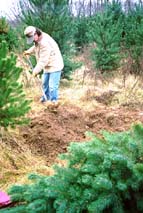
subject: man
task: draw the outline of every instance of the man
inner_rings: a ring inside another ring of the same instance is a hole
[[[57,43],[56,42],[52,37],[33,26],[29,26],[25,29],[24,33],[27,38],[27,43],[29,44],[34,43],[34,45],[30,48],[28,50],[24,51],[24,55],[29,55],[34,54],[36,58],[37,62],[37,63],[33,70],[33,75],[35,76],[41,72],[43,69],[42,81],[42,85],[44,94],[39,101],[44,102],[48,100],[48,101],[54,104],[57,104],[58,98],[58,91],[61,75],[62,70],[64,66],[63,59],[59,48]]]

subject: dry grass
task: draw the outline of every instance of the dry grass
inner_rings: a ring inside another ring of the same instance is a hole
[[[24,184],[28,182],[27,175],[32,173],[36,173],[44,175],[49,175],[53,174],[53,169],[46,166],[46,159],[42,158],[43,157],[34,156],[27,148],[22,140],[16,129],[16,130],[9,130],[9,132],[3,132],[3,136],[1,137],[0,146],[0,154],[1,152],[0,159],[0,189],[2,190],[6,190],[12,185],[16,183],[17,184]]]
[[[84,109],[85,110],[90,110],[94,109],[98,106],[102,106],[109,99],[109,104],[106,104],[110,107],[111,106],[118,106],[130,103],[137,103],[142,104],[143,102],[143,82],[141,78],[136,78],[132,75],[128,75],[128,77],[124,83],[124,78],[122,75],[107,77],[102,77],[105,79],[98,78],[96,75],[94,79],[93,77],[91,78],[88,74],[84,79],[84,83],[83,80],[84,70],[79,70],[74,74],[73,79],[71,83],[66,88],[61,86],[60,93],[61,100],[78,106]],[[105,102],[101,102],[95,97],[101,97],[105,99]],[[113,98],[109,95],[113,93]],[[107,95],[104,97],[105,93]]]
[[[119,106],[128,103],[142,103],[143,101],[142,79],[137,79],[130,75],[125,82],[123,76],[121,75],[115,77],[109,76],[102,77],[94,74],[94,69],[90,74],[91,64],[87,64],[82,67],[74,73],[72,81],[61,80],[59,95],[61,104],[71,104],[76,105],[88,111],[94,109],[98,106],[102,107],[103,103],[99,102],[96,97],[103,97],[103,94],[107,93],[110,91],[117,91],[113,99],[110,100],[109,107],[114,105]],[[46,159],[36,156],[35,156],[29,152],[26,146],[24,146],[22,139],[19,134],[18,129],[9,132],[11,133],[4,133],[2,139],[1,137],[0,146],[0,189],[6,190],[13,184],[17,183],[22,184],[27,182],[27,174],[32,173],[39,173],[45,175],[49,175],[53,174],[53,170],[46,166]],[[31,106],[30,116],[35,116],[35,113],[37,113],[44,107],[40,104],[35,104],[40,97],[41,93],[41,90],[38,83],[36,83],[27,72],[23,73],[21,80],[23,82],[27,98],[34,100],[32,101]],[[86,55],[83,55],[81,60],[85,61]],[[12,141],[13,144],[8,144],[8,141]],[[13,145],[18,147],[18,149],[14,148]],[[105,98],[107,99],[107,95]]]

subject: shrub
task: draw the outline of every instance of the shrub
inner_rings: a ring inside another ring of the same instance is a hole
[[[125,48],[127,52],[128,58],[129,56],[131,60],[130,68],[131,66],[130,70],[127,70],[131,73],[135,75],[143,75],[143,65],[142,61],[143,57],[143,5],[141,4],[137,4],[135,8],[127,14],[125,21],[125,33],[124,42]]]
[[[7,128],[8,126],[15,127],[15,125],[18,125],[26,123],[28,121],[25,115],[29,110],[30,109],[29,105],[29,101],[25,99],[25,94],[24,94],[22,86],[18,81],[20,77],[22,70],[21,68],[16,66],[16,56],[12,53],[9,55],[6,43],[2,42],[0,46],[0,83],[1,87],[0,100],[0,126]]]
[[[3,17],[1,18],[0,19],[0,44],[2,41],[6,41],[7,43],[7,47],[8,45],[9,50],[13,50],[15,47],[19,47],[17,45],[17,34],[14,28],[13,30],[12,28],[4,17]]]

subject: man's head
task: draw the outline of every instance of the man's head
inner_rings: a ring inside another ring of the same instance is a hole
[[[26,35],[27,39],[27,43],[30,44],[34,41],[36,41],[37,42],[42,33],[40,30],[35,27],[31,26],[30,26],[26,27],[26,29],[24,31],[24,35]]]

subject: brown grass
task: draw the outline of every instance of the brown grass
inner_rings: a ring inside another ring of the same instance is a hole
[[[46,159],[42,158],[38,156],[34,156],[27,148],[24,144],[21,137],[18,134],[17,129],[15,130],[9,130],[9,132],[4,132],[0,142],[0,154],[1,152],[0,159],[0,189],[3,190],[7,190],[11,185],[16,183],[19,184],[27,183],[28,179],[27,180],[27,175],[31,173],[36,173],[44,175],[49,175],[53,174],[53,170],[47,166],[46,165]]]
[[[83,109],[89,111],[96,108],[98,106],[103,106],[103,103],[98,101],[97,97],[102,97],[105,92],[107,93],[110,91],[117,91],[116,95],[111,100],[108,106],[114,106],[133,103],[143,103],[142,79],[137,79],[130,74],[124,83],[123,76],[120,74],[113,77],[109,76],[103,77],[95,75],[93,66],[89,62],[74,73],[72,81],[62,80],[61,82],[59,94],[61,104],[72,104],[78,106]],[[16,183],[20,184],[27,183],[27,174],[32,173],[39,173],[45,175],[49,175],[53,174],[53,169],[46,166],[46,159],[41,157],[36,156],[30,153],[26,146],[23,143],[22,139],[19,134],[18,129],[14,130],[9,130],[9,133],[5,131],[2,135],[0,143],[0,188],[3,190],[7,190],[11,185]],[[21,77],[21,81],[24,85],[26,96],[30,99],[35,100],[39,99],[41,94],[41,90],[38,83],[29,75],[28,71],[25,71]],[[31,110],[29,113],[30,117],[35,116],[34,112],[38,113],[43,107],[40,103],[36,105],[34,101],[31,104]],[[86,53],[82,53],[84,54],[77,59],[85,62],[87,58]],[[28,69],[26,65],[22,65],[24,68],[26,70]],[[15,149],[17,145],[18,149]]]

